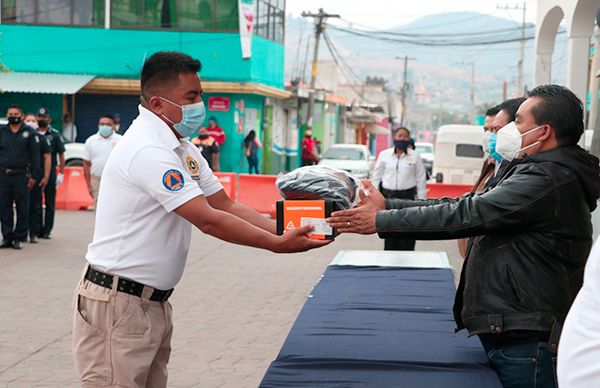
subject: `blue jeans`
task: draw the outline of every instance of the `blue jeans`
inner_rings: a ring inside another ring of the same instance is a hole
[[[494,346],[486,341],[482,340],[483,345],[487,352],[488,358],[492,367],[497,373],[504,388],[558,388],[556,373],[556,354],[550,352],[547,348],[547,343],[535,340],[510,344],[500,347]]]

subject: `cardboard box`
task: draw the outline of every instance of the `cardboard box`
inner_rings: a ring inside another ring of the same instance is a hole
[[[325,219],[330,216],[334,209],[334,205],[332,201],[320,200],[279,200],[276,207],[277,217],[277,234],[280,235],[284,234],[286,230],[295,229],[308,224],[314,225],[315,229],[309,237],[321,240],[330,239],[334,239],[336,234],[335,230],[326,223]]]

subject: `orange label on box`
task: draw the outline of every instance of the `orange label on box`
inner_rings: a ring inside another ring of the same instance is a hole
[[[323,219],[327,218],[325,200],[283,200],[282,215],[279,216],[283,226],[283,233],[288,230],[295,229],[307,224],[312,224],[315,228],[310,237],[316,239],[326,239],[332,233],[327,233],[328,226]]]

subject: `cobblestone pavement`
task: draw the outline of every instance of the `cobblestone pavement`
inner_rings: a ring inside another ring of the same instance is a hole
[[[276,356],[288,332],[312,287],[339,250],[362,249],[382,249],[384,243],[375,236],[343,235],[327,247],[302,254],[282,255],[225,243],[195,230],[185,273],[171,300],[174,312],[173,350],[169,366],[169,387],[257,387],[269,364]],[[71,310],[72,294],[84,262],[84,253],[93,233],[94,212],[62,212],[57,213],[56,226],[52,240],[42,240],[38,245],[26,244],[22,251],[0,249],[0,281],[2,292],[0,303],[0,387],[77,387],[71,354]],[[441,242],[418,242],[417,250],[448,251],[453,267],[458,271],[460,266],[454,241]]]

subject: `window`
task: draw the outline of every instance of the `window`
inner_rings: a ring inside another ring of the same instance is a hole
[[[115,28],[169,29],[199,31],[215,31],[234,32],[238,30],[238,5],[237,0],[121,0],[111,2],[111,26]]]
[[[484,151],[482,145],[466,144],[457,144],[455,152],[457,157],[484,158]]]
[[[104,25],[104,0],[2,0],[2,23],[13,24],[23,24],[77,26],[94,26],[96,27]]]
[[[285,24],[285,0],[255,0],[255,18],[254,33],[257,35],[283,44],[284,40]]]

